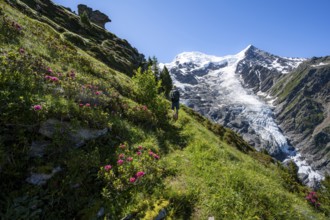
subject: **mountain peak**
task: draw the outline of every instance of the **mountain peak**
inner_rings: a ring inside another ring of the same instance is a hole
[[[185,52],[178,54],[172,62],[175,65],[181,64],[194,63],[198,65],[203,65],[207,63],[214,62],[218,62],[224,59],[222,58],[224,57],[220,57],[212,55],[208,55],[201,52],[194,51],[192,52]]]

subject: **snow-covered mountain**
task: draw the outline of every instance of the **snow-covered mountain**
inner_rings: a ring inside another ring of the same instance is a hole
[[[207,55],[199,52],[185,52],[177,55],[173,62],[164,64],[168,69],[172,77],[174,84],[181,89],[183,103],[211,119],[216,122],[228,127],[241,134],[244,139],[258,150],[265,149],[273,156],[281,160],[292,158],[300,167],[299,171],[309,175],[311,180],[313,177],[320,178],[320,175],[312,170],[306,162],[299,159],[299,154],[282,132],[275,119],[273,111],[274,107],[271,103],[275,100],[267,93],[274,84],[283,74],[287,74],[299,66],[305,59],[279,57],[260,50],[250,44],[248,47],[237,54],[220,57]]]

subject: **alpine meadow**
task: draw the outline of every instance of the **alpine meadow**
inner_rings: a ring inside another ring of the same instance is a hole
[[[264,150],[256,149],[237,132],[214,121],[189,106],[181,104],[178,120],[174,120],[168,95],[172,81],[168,79],[171,69],[162,69],[155,57],[147,59],[132,45],[94,22],[88,13],[77,15],[67,8],[55,4],[50,0],[0,0],[0,189],[0,219],[207,219],[211,217],[217,219],[330,219],[330,178],[326,175],[317,187],[306,186],[299,178],[297,167],[293,162],[283,163]],[[282,103],[286,101],[286,96],[298,82],[287,78],[280,78],[291,82],[272,87],[271,94],[278,94]],[[321,123],[324,118],[312,103],[315,112],[305,126],[311,126],[314,121]],[[293,108],[299,116],[299,106],[283,106],[279,111],[284,119]]]

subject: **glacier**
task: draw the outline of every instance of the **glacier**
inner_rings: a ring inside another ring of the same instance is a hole
[[[293,160],[298,167],[298,174],[305,176],[304,181],[307,185],[312,185],[323,178],[321,174],[311,168],[300,154],[291,146],[274,119],[273,106],[274,99],[267,94],[260,91],[256,94],[252,89],[247,88],[242,81],[241,76],[237,71],[237,67],[240,62],[245,62],[246,55],[252,46],[250,45],[237,54],[221,57],[207,55],[200,52],[185,52],[180,54],[170,63],[164,64],[160,64],[160,67],[166,66],[170,72],[174,84],[182,90],[183,96],[182,103],[193,108],[214,121],[226,125],[233,123],[248,123],[248,128],[250,132],[255,134],[262,142],[259,146],[254,146],[258,150],[266,149],[274,157],[284,162],[288,160]],[[278,58],[273,60],[261,63],[263,67],[274,69],[287,74],[287,68],[277,62]],[[296,68],[304,59],[290,58],[288,61],[292,68]],[[241,133],[244,139],[249,143],[249,136],[242,132]],[[193,77],[193,81],[185,81],[188,77]]]

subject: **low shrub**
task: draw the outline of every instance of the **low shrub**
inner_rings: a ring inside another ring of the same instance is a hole
[[[153,191],[155,186],[161,183],[161,177],[163,169],[159,164],[160,156],[151,149],[147,149],[142,146],[130,147],[125,144],[121,144],[116,150],[115,157],[108,160],[109,162],[100,168],[98,177],[103,180],[105,185],[101,194],[109,201],[117,201],[110,203],[110,208],[111,216],[119,216],[125,207],[136,207],[137,203],[141,203],[136,196],[141,195],[146,198]]]

